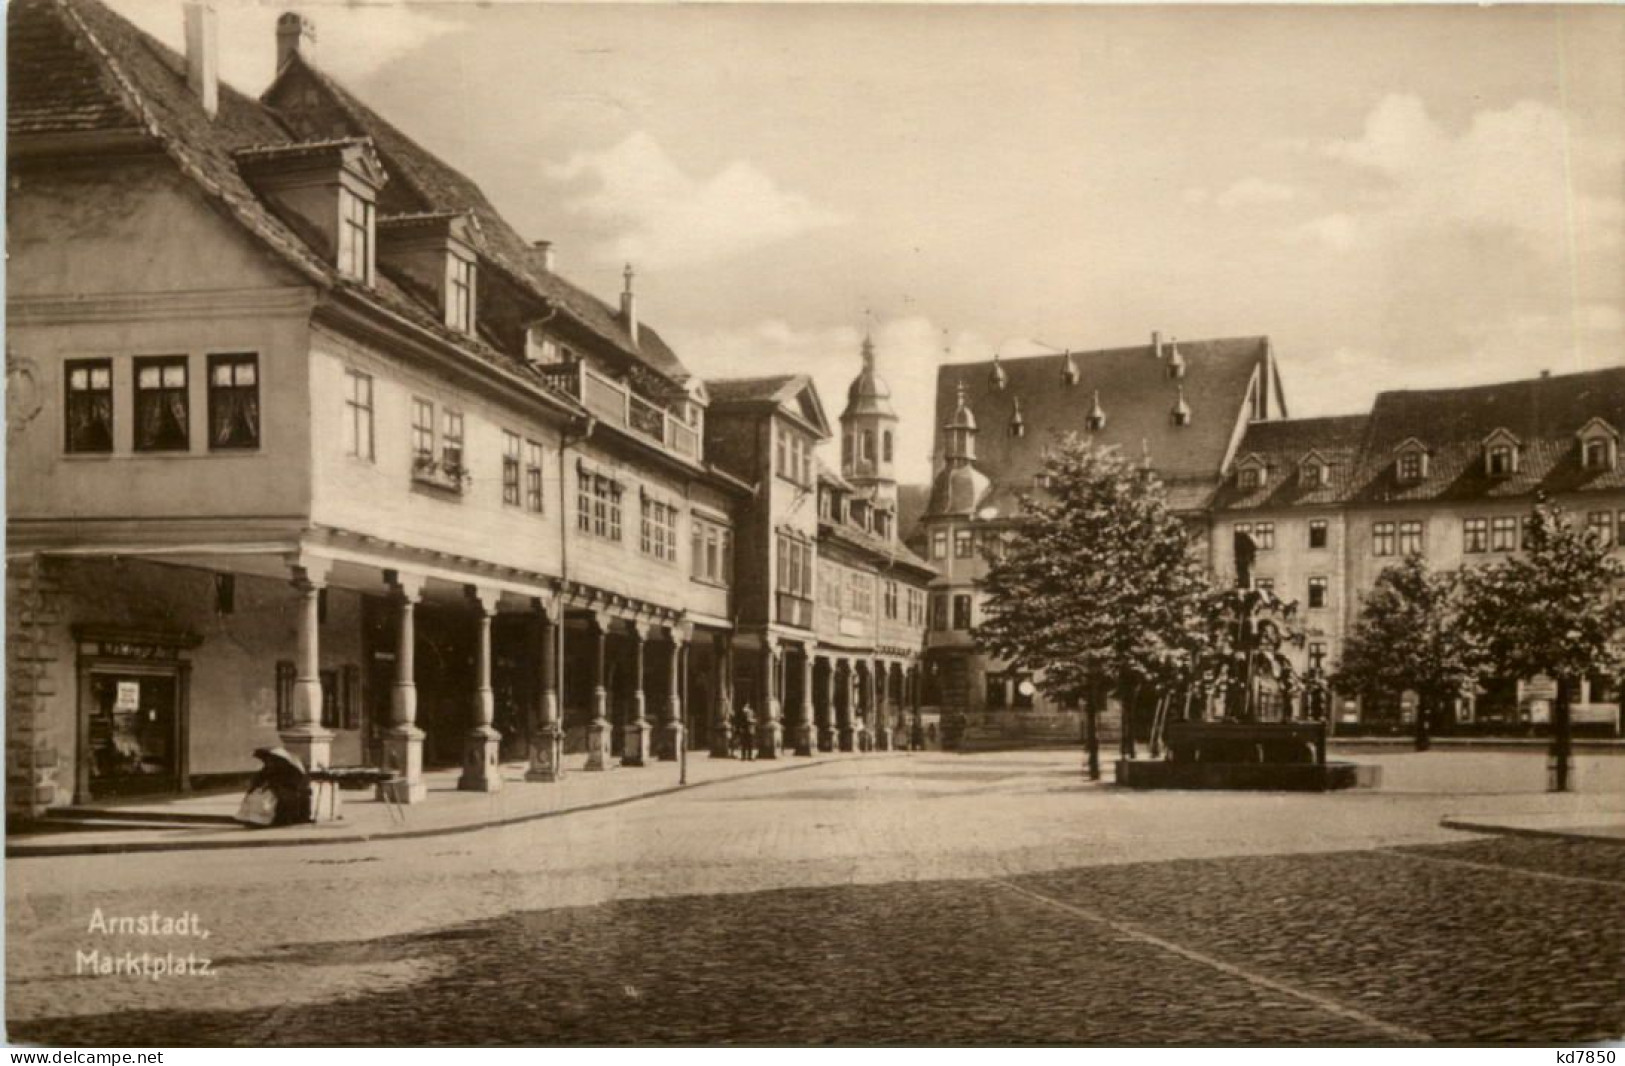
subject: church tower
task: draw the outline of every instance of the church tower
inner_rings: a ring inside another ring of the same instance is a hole
[[[874,344],[867,334],[862,345],[862,368],[849,387],[847,405],[840,419],[842,427],[841,474],[860,491],[873,499],[877,509],[896,512],[897,490],[895,463],[898,418],[892,405],[890,388],[877,372]]]

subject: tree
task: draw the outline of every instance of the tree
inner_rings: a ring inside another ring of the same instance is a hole
[[[1434,572],[1418,554],[1383,570],[1364,602],[1353,632],[1345,643],[1341,665],[1334,680],[1338,687],[1372,701],[1396,702],[1407,689],[1417,692],[1415,750],[1426,751],[1430,745],[1429,724],[1433,715],[1473,688],[1482,659],[1473,634],[1462,625],[1462,579],[1457,572]]]
[[[1556,680],[1557,688],[1552,724],[1553,789],[1568,791],[1572,742],[1570,711],[1576,681],[1590,673],[1619,669],[1625,658],[1625,602],[1619,594],[1625,568],[1609,554],[1611,547],[1600,538],[1575,527],[1561,508],[1538,499],[1525,525],[1525,552],[1465,574],[1463,621],[1483,644],[1487,663],[1500,675],[1526,679],[1541,674]]]
[[[1181,655],[1181,638],[1198,615],[1207,577],[1190,550],[1190,533],[1170,511],[1160,482],[1146,466],[1137,466],[1074,435],[1066,435],[1046,458],[1042,494],[1022,498],[1020,520],[984,579],[985,619],[975,634],[982,644],[1020,669],[1031,671],[1039,688],[1056,703],[1084,707],[1090,777],[1099,779],[1098,716],[1106,695],[1166,676],[1169,662]]]

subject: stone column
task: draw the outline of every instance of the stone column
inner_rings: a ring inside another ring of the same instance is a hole
[[[558,675],[558,640],[560,627],[553,624],[557,608],[551,608],[538,598],[534,603],[539,625],[539,685],[538,730],[532,739],[530,764],[526,773],[526,780],[534,782],[555,782],[563,776],[563,731],[559,720]]]
[[[857,734],[854,724],[856,709],[853,705],[855,685],[851,663],[845,659],[838,659],[832,669],[832,691],[836,716],[837,743],[840,751],[849,752],[856,750]]]
[[[396,779],[379,787],[380,796],[402,804],[422,802],[426,797],[426,785],[422,776],[422,757],[424,734],[415,724],[417,703],[415,681],[415,605],[420,600],[425,579],[419,575],[391,572],[389,576],[397,606],[397,639],[395,679],[391,691],[391,726],[384,740],[385,766],[396,772]]]
[[[834,661],[824,658],[825,667],[821,672],[817,668],[817,660],[815,656],[813,670],[815,686],[815,712],[818,724],[817,744],[819,752],[833,752],[837,750],[834,698]],[[821,687],[816,684],[820,675],[824,681]]]
[[[873,724],[874,732],[874,749],[880,751],[887,751],[891,749],[891,704],[889,686],[889,671],[883,660],[876,660],[872,668],[871,683],[874,696]]]
[[[775,759],[782,753],[783,735],[780,703],[777,694],[777,676],[779,650],[775,641],[764,634],[761,658],[761,681],[760,688],[764,705],[759,740],[758,758]]]
[[[610,619],[605,613],[596,612],[590,616],[589,625],[592,641],[593,681],[591,717],[587,730],[587,760],[584,770],[601,771],[609,769],[611,729],[608,717],[608,698],[606,686],[606,642]]]
[[[860,712],[857,718],[856,727],[858,734],[858,750],[863,751],[873,750],[875,737],[874,720],[875,712],[874,689],[874,674],[872,662],[860,659],[857,673],[859,689],[858,702]]]
[[[320,676],[320,636],[319,601],[330,564],[328,560],[301,556],[292,568],[292,584],[299,594],[296,643],[296,670],[292,702],[292,726],[280,734],[282,746],[301,760],[307,770],[330,766],[333,733],[322,725],[323,693]]]
[[[686,635],[681,627],[673,626],[670,630],[671,639],[667,673],[668,677],[668,689],[665,707],[664,733],[660,749],[660,759],[667,761],[674,761],[680,758],[682,747],[686,741],[682,713],[682,661],[686,644]]]
[[[803,646],[800,697],[800,711],[795,750],[795,755],[811,757],[816,750],[818,742],[813,690],[814,684],[813,655],[809,646]]]
[[[472,706],[473,725],[465,740],[462,772],[458,782],[459,791],[499,792],[502,782],[499,760],[501,735],[494,727],[494,699],[491,683],[491,656],[492,618],[497,609],[501,593],[495,589],[470,585],[465,587],[465,592],[476,614],[476,672]]]
[[[640,622],[631,627],[634,644],[633,691],[632,718],[624,730],[622,765],[636,767],[645,766],[651,755],[652,728],[647,715],[647,700],[645,690],[645,656],[648,626]]]
[[[714,703],[710,753],[712,757],[723,758],[731,756],[733,722],[732,717],[732,638],[730,633],[717,633],[714,642]]]

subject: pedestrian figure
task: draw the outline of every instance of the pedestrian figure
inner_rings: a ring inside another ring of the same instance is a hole
[[[747,704],[740,709],[736,726],[736,733],[741,746],[741,758],[745,760],[754,760],[756,756],[756,743],[755,714],[751,707]]]

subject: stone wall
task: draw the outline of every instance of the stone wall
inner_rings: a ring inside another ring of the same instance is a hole
[[[59,577],[50,561],[35,556],[8,561],[6,571],[6,817],[34,817],[57,800],[59,785],[71,792],[65,765],[72,752],[64,752],[60,724],[52,715],[53,703],[60,697],[56,668],[67,652],[59,639],[63,597]]]

